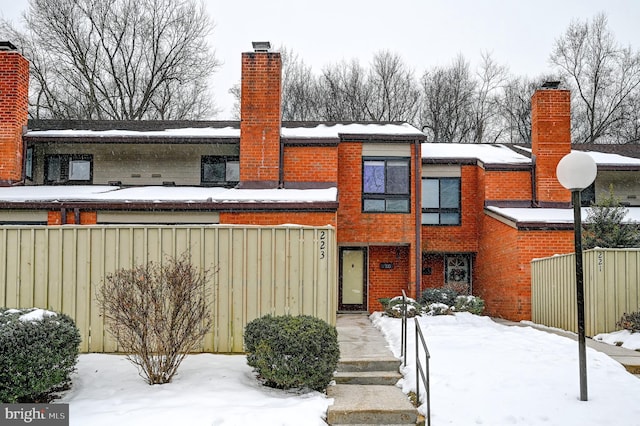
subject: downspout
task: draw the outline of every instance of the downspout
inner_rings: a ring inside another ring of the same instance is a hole
[[[537,189],[536,184],[536,170],[537,168],[536,157],[533,153],[530,160],[532,160],[531,179],[532,202],[532,207],[538,207]]]
[[[421,228],[421,160],[421,141],[416,139],[414,153],[415,163],[415,241],[415,272],[416,280],[415,299],[418,300],[420,296],[422,269]]]
[[[278,180],[279,180],[278,184],[278,188],[284,188],[284,142],[282,136],[280,136],[279,141],[279,167]]]

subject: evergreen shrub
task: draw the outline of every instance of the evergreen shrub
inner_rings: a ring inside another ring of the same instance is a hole
[[[248,364],[255,369],[266,386],[282,389],[308,388],[320,391],[324,390],[331,381],[339,359],[339,350],[336,328],[317,318],[310,316],[275,316],[267,315],[249,322],[246,327],[244,337]]]
[[[74,371],[78,356],[78,348],[80,341],[80,334],[73,320],[66,315],[39,309],[12,309],[0,308],[0,403],[10,403],[49,402],[54,398],[52,394],[70,384],[70,374]]]
[[[616,324],[617,326],[627,330],[631,332],[631,333],[640,332],[640,312],[636,312],[632,313],[625,313],[621,318]]]

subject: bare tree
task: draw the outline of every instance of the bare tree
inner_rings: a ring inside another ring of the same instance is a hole
[[[614,142],[611,131],[616,126],[620,127],[619,121],[624,119],[625,115],[619,112],[629,98],[640,89],[640,55],[629,47],[623,47],[617,43],[608,28],[606,14],[598,14],[590,21],[571,23],[564,35],[556,41],[550,60],[571,83],[575,92],[574,114],[579,125],[574,130],[573,140],[578,143]]]
[[[368,118],[375,121],[401,121],[412,122],[416,115],[420,97],[420,92],[413,73],[402,60],[400,56],[389,51],[382,51],[375,54],[369,73],[368,84],[370,91],[370,96],[365,106]]]
[[[473,142],[478,143],[492,143],[497,141],[503,129],[496,122],[496,118],[498,117],[500,92],[508,74],[506,67],[498,64],[491,56],[490,54],[485,52],[481,54],[482,60],[477,75],[479,84],[476,87],[475,100],[473,106]]]
[[[101,119],[185,119],[202,118],[214,112],[210,94],[207,88],[207,80],[218,65],[205,40],[213,27],[202,3],[186,0],[30,0],[30,8],[24,16],[26,31],[22,33],[6,21],[0,22],[0,35],[16,40],[31,63],[30,115],[36,118]]]
[[[460,54],[449,67],[439,67],[424,73],[421,80],[423,92],[419,118],[423,129],[433,141],[458,143],[470,141],[472,118],[472,113],[475,85],[469,70],[469,65]]]
[[[325,67],[319,81],[320,110],[319,114],[324,120],[333,121],[349,120],[360,121],[370,119],[365,111],[371,95],[366,76],[366,71],[356,59],[348,63],[344,61],[336,65]]]
[[[312,71],[296,53],[283,47],[281,51],[283,65],[282,78],[282,120],[293,121],[310,121],[319,119],[318,110],[318,104],[319,98],[318,93],[317,80]]]

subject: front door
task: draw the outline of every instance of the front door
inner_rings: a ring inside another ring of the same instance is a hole
[[[339,278],[339,311],[367,311],[367,299],[366,288],[367,276],[366,272],[367,258],[366,248],[360,247],[342,247],[340,250],[340,263],[339,267],[340,271]]]

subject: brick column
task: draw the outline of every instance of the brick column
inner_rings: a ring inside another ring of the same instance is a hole
[[[9,185],[22,180],[23,158],[23,143],[22,138],[23,126],[27,126],[28,112],[28,95],[29,63],[21,54],[17,52],[14,46],[7,42],[0,42],[0,186]]]
[[[569,206],[571,199],[571,193],[561,186],[556,177],[556,168],[559,161],[571,151],[571,127],[570,104],[570,91],[562,89],[539,89],[534,94],[531,101],[532,135],[532,152],[535,157],[535,189],[534,200],[541,206],[560,206],[564,207]]]
[[[241,112],[240,137],[240,187],[249,187],[276,188],[279,182],[280,162],[281,91],[281,60],[280,53],[263,51],[242,53]]]

